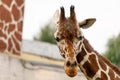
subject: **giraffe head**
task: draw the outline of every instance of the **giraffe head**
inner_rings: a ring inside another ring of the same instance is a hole
[[[65,71],[68,76],[73,77],[77,74],[78,71],[76,57],[78,52],[76,51],[81,50],[78,48],[80,48],[82,43],[84,39],[84,37],[82,33],[80,28],[86,29],[87,28],[91,26],[96,20],[97,19],[93,18],[87,19],[79,23],[77,22],[75,13],[74,8],[74,6],[71,6],[70,9],[70,17],[65,18],[67,17],[65,17],[65,12],[64,7],[61,7],[60,10],[61,11],[59,15],[59,13],[57,10],[54,16],[54,17],[57,21],[56,20],[57,24],[57,29],[55,33],[54,32],[54,36],[57,42],[58,48],[59,46],[60,54],[65,58],[64,69]],[[79,44],[81,45],[78,45]]]

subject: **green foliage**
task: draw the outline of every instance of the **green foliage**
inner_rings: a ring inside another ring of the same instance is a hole
[[[120,67],[120,34],[116,37],[110,38],[107,44],[107,50],[104,54],[104,56],[110,60],[111,62]]]
[[[50,23],[46,24],[45,27],[44,27],[40,30],[40,33],[38,34],[39,35],[34,37],[34,40],[37,40],[37,41],[49,42],[49,43],[56,44],[56,42],[54,38],[54,32],[55,32],[55,28],[54,27],[51,27]],[[53,26],[54,26],[54,25]]]

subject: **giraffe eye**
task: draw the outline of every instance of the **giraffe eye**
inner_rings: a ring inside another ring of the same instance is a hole
[[[56,37],[55,39],[58,43],[60,40],[60,38]]]
[[[83,39],[83,36],[79,36],[78,39],[81,40]]]

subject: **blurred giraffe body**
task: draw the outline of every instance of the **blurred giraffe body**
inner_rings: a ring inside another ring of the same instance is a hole
[[[12,53],[15,54],[19,55],[20,53],[21,48],[22,34],[23,18],[24,4],[24,0],[0,0],[0,52]]]

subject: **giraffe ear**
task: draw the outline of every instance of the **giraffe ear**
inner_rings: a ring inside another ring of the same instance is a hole
[[[53,16],[53,20],[56,24],[59,20],[60,14],[59,15],[59,10],[56,10],[56,11]]]
[[[92,26],[93,24],[96,20],[96,18],[88,18],[90,19],[86,19],[79,23],[79,27],[85,29],[86,29]]]

